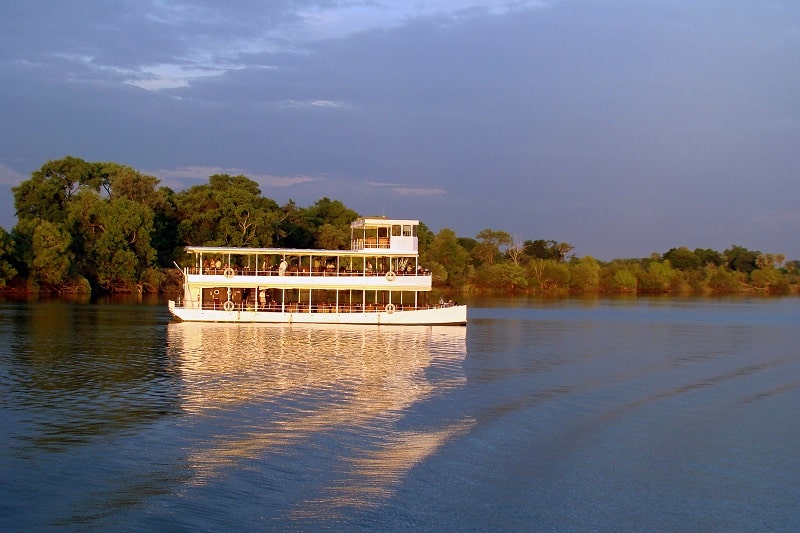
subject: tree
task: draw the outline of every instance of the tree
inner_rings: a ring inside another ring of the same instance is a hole
[[[640,270],[638,274],[638,288],[639,292],[662,293],[668,292],[676,273],[671,267],[669,260],[663,262],[655,261],[649,263],[646,270],[642,271]]]
[[[559,243],[554,240],[547,240],[540,239],[532,241],[525,241],[525,246],[528,255],[534,258],[547,259],[555,260],[560,262],[565,260],[567,254],[575,248],[571,244],[564,242]]]
[[[634,273],[626,269],[616,270],[613,276],[613,282],[611,286],[615,292],[630,293],[635,293],[637,289],[637,278]]]
[[[685,271],[700,268],[703,264],[703,262],[698,254],[685,247],[680,247],[671,249],[663,255],[664,260],[668,260],[674,269]]]
[[[556,246],[556,250],[558,255],[558,261],[563,262],[569,252],[575,248],[570,244],[565,242],[561,242]]]
[[[751,251],[741,246],[733,245],[730,249],[724,251],[724,255],[727,261],[728,267],[732,270],[748,274],[757,268],[756,260],[761,253],[757,251]]]
[[[740,283],[735,273],[726,268],[724,265],[716,266],[709,264],[705,267],[706,277],[706,285],[713,293],[722,294],[734,293],[740,291]]]
[[[589,294],[595,293],[599,290],[600,276],[600,265],[593,257],[588,256],[578,259],[573,259],[570,264],[571,268],[570,284],[570,288],[573,292]]]
[[[421,221],[417,228],[418,249],[420,256],[424,255],[434,240],[435,236],[433,232]]]
[[[524,289],[529,285],[523,268],[515,264],[507,262],[503,262],[492,265],[478,271],[477,277],[480,284],[485,287],[493,289],[505,290],[511,292]]]
[[[456,288],[461,286],[467,282],[467,269],[469,261],[469,255],[459,243],[456,235],[454,231],[448,228],[444,228],[437,234],[421,259],[422,265],[430,269],[432,267],[427,263],[437,263],[443,267],[447,275],[447,284],[451,287]]]
[[[17,218],[21,220],[29,218],[34,218],[55,223],[62,223],[66,220],[67,208],[73,197],[80,191],[86,189],[99,191],[103,179],[97,171],[97,167],[78,158],[68,156],[62,159],[48,161],[38,170],[32,173],[31,178],[12,188]]]
[[[33,231],[32,240],[32,254],[30,269],[35,283],[39,283],[59,290],[68,278],[71,261],[71,255],[69,251],[71,239],[67,230],[62,224],[54,223],[44,220],[40,220]]]
[[[480,231],[476,236],[478,243],[472,250],[472,257],[481,263],[492,265],[501,253],[501,247],[508,246],[512,244],[511,236],[506,232],[493,230],[489,227]]]
[[[106,292],[130,292],[138,283],[143,273],[154,264],[156,252],[150,243],[153,226],[153,211],[145,205],[126,198],[116,198],[109,200],[104,200],[93,194],[82,194],[72,203],[70,217],[76,241],[73,248],[79,258],[76,265],[80,273],[91,281],[93,285]]]
[[[305,210],[306,226],[314,237],[316,247],[334,249],[344,249],[349,248],[351,232],[350,227],[351,222],[358,218],[358,213],[348,208],[340,201],[333,201],[326,197],[324,197]]]
[[[513,237],[510,243],[507,248],[506,253],[508,256],[516,266],[520,266],[521,259],[525,253],[526,248],[526,244],[518,237]]]
[[[346,248],[350,238],[350,233],[349,228],[346,229],[341,226],[328,223],[324,223],[318,228],[316,236],[316,247],[323,249],[331,249],[333,250]]]
[[[702,265],[706,265],[710,264],[714,266],[719,266],[725,264],[725,260],[723,256],[718,252],[712,249],[707,249],[697,248],[694,250],[694,254],[697,255],[700,260]]]
[[[260,189],[257,183],[244,176],[232,176],[225,174],[219,174],[209,177],[209,184],[195,186],[174,196],[180,222],[178,232],[186,244],[220,246],[271,246],[274,228],[280,216],[277,204],[273,201],[262,197]]]
[[[640,269],[638,262],[619,260],[614,260],[605,268],[601,271],[601,290],[605,292],[616,293],[636,293],[638,286],[637,274]]]
[[[568,267],[564,263],[553,261],[545,261],[542,279],[542,288],[550,293],[557,292],[561,292],[565,290],[569,287],[570,279],[570,272]]]
[[[557,242],[553,240],[538,239],[531,241],[529,240],[524,243],[528,256],[529,254],[532,258],[545,259],[555,259],[558,257],[557,246]]]
[[[17,275],[17,270],[12,266],[11,262],[14,256],[14,244],[12,236],[4,229],[0,227],[0,286],[6,286],[9,281]]]

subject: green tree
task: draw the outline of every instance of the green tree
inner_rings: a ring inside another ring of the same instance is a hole
[[[175,202],[180,220],[178,232],[182,240],[188,244],[219,246],[271,246],[274,228],[280,216],[277,204],[273,201],[262,197],[260,189],[257,183],[244,176],[232,176],[224,174],[210,176],[208,185],[198,185],[175,195]]]
[[[638,262],[627,261],[623,260],[614,260],[601,270],[601,291],[612,293],[636,293],[638,286],[638,280],[637,275],[640,270]]]
[[[680,247],[671,249],[663,255],[664,260],[669,261],[673,268],[683,271],[692,270],[699,268],[704,264],[699,255],[685,247]]]
[[[536,240],[528,240],[524,242],[524,247],[528,256],[534,258],[549,259],[561,262],[565,260],[568,253],[574,249],[574,246],[565,242],[558,242],[554,240],[547,240],[540,239]]]
[[[558,243],[554,240],[550,240],[538,239],[536,240],[528,240],[524,243],[527,254],[533,258],[544,259],[551,259],[555,260],[560,256],[557,249]]]
[[[62,159],[48,161],[38,170],[32,173],[31,178],[12,188],[17,218],[21,220],[31,218],[39,219],[55,223],[64,223],[67,216],[67,208],[73,196],[85,189],[99,191],[102,181],[95,165],[78,158],[68,156]]]
[[[336,249],[344,249],[349,248],[351,232],[350,223],[358,218],[358,213],[348,208],[340,201],[333,201],[326,197],[324,197],[305,210],[306,227],[314,237],[314,245],[321,248]]]
[[[706,265],[710,264],[714,266],[719,266],[725,264],[725,260],[722,254],[712,249],[708,249],[696,248],[694,251],[695,255],[697,255],[701,262],[701,265]]]
[[[74,249],[79,258],[76,264],[81,274],[104,292],[128,292],[133,291],[143,273],[155,263],[156,252],[150,243],[153,226],[153,212],[148,206],[123,197],[104,200],[93,194],[81,194],[71,205],[70,219],[76,239]]]
[[[166,187],[159,187],[160,182],[158,178],[141,173],[130,167],[113,163],[98,163],[99,172],[103,177],[103,186],[109,200],[124,198],[149,207],[153,214],[153,228],[151,236],[151,243],[156,251],[158,264],[163,267],[170,267],[180,254],[180,250],[176,250],[178,243],[178,228],[179,222],[174,201],[174,192]]]
[[[14,260],[14,250],[15,250],[13,238],[4,228],[0,228],[0,286],[4,286],[16,276],[18,272],[12,265],[12,261]]]
[[[545,261],[542,281],[544,289],[549,293],[556,293],[565,292],[569,287],[571,275],[570,271],[567,265],[557,261]]]
[[[67,230],[62,224],[54,223],[44,220],[38,220],[32,235],[32,258],[29,266],[35,283],[44,285],[50,288],[58,290],[68,281],[71,259],[70,249],[71,239]]]
[[[421,257],[425,255],[430,246],[433,242],[436,236],[422,221],[417,228],[418,251]]]
[[[711,292],[718,294],[726,294],[739,292],[741,287],[740,280],[738,276],[723,265],[716,266],[710,264],[705,267],[706,277],[706,285]]]
[[[432,263],[436,263],[444,268],[447,275],[447,285],[453,288],[459,288],[467,282],[469,255],[459,243],[455,232],[448,228],[444,228],[437,234],[421,259],[423,266],[432,270]]]
[[[751,281],[753,286],[758,289],[770,291],[772,288],[777,287],[781,279],[780,272],[771,266],[766,266],[752,271],[750,275]]]
[[[316,244],[317,248],[334,250],[339,249],[345,249],[350,239],[350,230],[339,225],[335,225],[330,223],[324,223],[317,229],[316,236]]]
[[[575,258],[570,263],[571,270],[570,279],[570,288],[573,292],[585,294],[592,294],[598,292],[600,280],[600,265],[592,256],[586,256],[579,259]]]
[[[732,247],[724,251],[724,255],[727,261],[728,267],[732,270],[748,274],[757,268],[756,260],[762,254],[757,251],[751,251],[742,246],[732,245]]]
[[[472,250],[471,255],[479,264],[491,265],[499,258],[502,248],[512,244],[512,238],[507,232],[494,230],[489,227],[480,231],[476,236],[478,242]]]
[[[637,289],[637,278],[634,273],[626,269],[616,270],[614,274],[612,288],[615,292],[630,293],[635,293]]]
[[[553,259],[542,259],[536,258],[527,263],[525,270],[529,285],[534,287],[540,292],[550,294],[562,292],[566,292],[570,285],[571,274],[568,266]]]
[[[645,270],[639,270],[637,278],[637,288],[639,292],[654,293],[664,293],[669,291],[676,272],[671,267],[669,260],[663,262],[655,261],[650,262]]]
[[[478,270],[476,276],[480,285],[487,288],[512,292],[525,289],[528,285],[524,269],[512,262],[501,262]]]

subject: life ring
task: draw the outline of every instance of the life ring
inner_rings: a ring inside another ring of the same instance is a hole
[[[233,269],[229,267],[226,267],[223,273],[226,278],[231,278],[233,277],[235,273]]]
[[[230,300],[227,300],[223,305],[224,310],[227,311],[233,311],[235,307],[234,302]]]
[[[392,282],[390,281],[394,281],[396,278],[396,274],[395,272],[390,270],[385,275],[386,280]]]
[[[394,304],[392,303],[390,303],[385,306],[386,311],[390,314],[394,312],[396,308]]]

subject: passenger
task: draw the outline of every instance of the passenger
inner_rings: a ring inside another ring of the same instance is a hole
[[[286,274],[286,271],[288,267],[288,264],[285,258],[283,258],[279,266],[279,275],[283,276],[284,275]]]

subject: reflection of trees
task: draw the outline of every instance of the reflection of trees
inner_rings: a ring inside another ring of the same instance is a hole
[[[131,306],[92,306],[53,302],[39,304],[16,316],[9,352],[13,355],[13,363],[5,379],[14,393],[14,406],[29,412],[28,429],[22,437],[28,444],[58,450],[102,436],[116,433],[162,417],[176,411],[176,400],[172,375],[159,351],[163,351],[164,337],[163,328],[152,328],[153,315],[144,309],[140,314]]]

